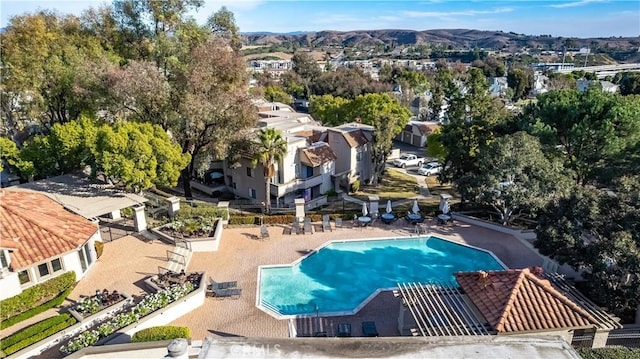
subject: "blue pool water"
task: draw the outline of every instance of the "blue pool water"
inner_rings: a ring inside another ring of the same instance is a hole
[[[460,271],[499,270],[504,268],[490,253],[434,237],[408,238],[382,240],[364,240],[331,243],[294,265],[260,267],[260,305],[278,315],[302,315],[353,312],[359,305],[379,288],[395,288],[399,282],[454,282],[453,273]]]

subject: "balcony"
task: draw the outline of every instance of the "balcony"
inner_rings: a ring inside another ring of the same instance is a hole
[[[296,179],[287,183],[281,184],[270,184],[270,188],[271,194],[276,196],[281,197],[288,193],[294,192],[300,189],[307,189],[319,185],[323,183],[323,179],[322,175],[317,175],[304,179]]]

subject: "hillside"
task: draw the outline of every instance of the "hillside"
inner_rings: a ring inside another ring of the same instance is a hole
[[[257,34],[244,34],[247,45],[270,45],[293,44],[300,46],[308,46],[321,47],[335,45],[347,47],[367,47],[379,45],[393,46],[426,44],[451,49],[465,49],[474,48],[515,50],[523,47],[538,48],[545,50],[560,50],[567,42],[572,47],[595,47],[622,50],[637,49],[640,45],[640,37],[624,38],[620,37],[600,38],[570,38],[516,34],[511,32],[470,30],[466,29],[448,29],[419,31],[409,30],[367,30],[343,32],[335,31],[324,31],[296,34],[273,34],[269,33]]]

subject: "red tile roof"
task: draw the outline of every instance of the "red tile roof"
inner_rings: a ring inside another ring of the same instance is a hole
[[[97,225],[80,216],[67,211],[59,204],[43,194],[33,192],[1,191],[0,196],[0,247],[17,249],[11,253],[11,266],[14,271],[76,249],[83,245],[98,229]]]
[[[540,331],[573,328],[593,327],[597,324],[597,320],[581,307],[573,302],[554,288],[548,280],[540,278],[528,269],[512,269],[503,271],[477,272],[463,272],[455,273],[456,279],[462,289],[497,333],[510,333],[526,331]]]

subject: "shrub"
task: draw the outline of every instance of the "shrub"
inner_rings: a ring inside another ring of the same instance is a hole
[[[6,355],[9,355],[23,349],[48,337],[62,330],[75,324],[77,320],[68,314],[62,314],[44,320],[28,327],[3,339],[0,348]]]
[[[69,288],[59,295],[53,299],[41,305],[9,318],[0,322],[0,330],[7,328],[13,325],[33,317],[39,314],[44,312],[49,309],[53,308],[62,304],[73,288]]]
[[[0,307],[2,311],[0,315],[0,322],[9,318],[25,312],[45,302],[50,301],[75,285],[76,281],[75,272],[71,271],[49,280],[40,284],[35,285],[24,290],[22,293],[10,298],[0,301]]]
[[[361,184],[359,180],[355,180],[351,185],[351,192],[353,192],[354,193],[359,191],[360,187]]]
[[[131,339],[132,343],[158,341],[181,338],[190,339],[190,330],[188,327],[170,326],[158,326],[149,328],[136,332]]]
[[[590,348],[581,348],[577,351],[583,359],[640,359],[640,348],[598,348],[594,349]]]
[[[121,216],[125,218],[133,218],[134,213],[134,209],[131,207],[127,207],[120,210],[121,212]]]
[[[100,258],[103,253],[104,249],[104,243],[99,241],[95,241],[95,243],[94,243],[97,256],[97,258]]]

